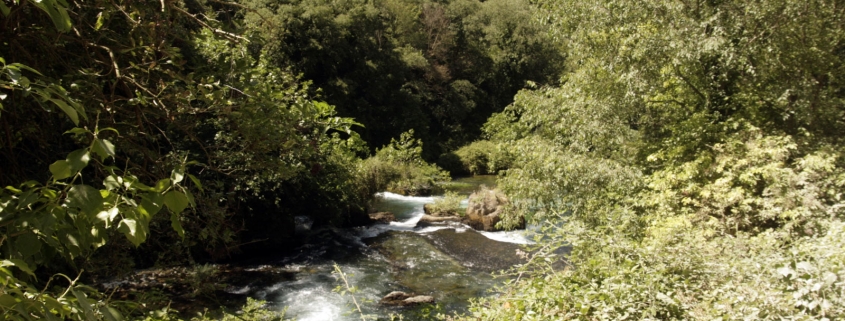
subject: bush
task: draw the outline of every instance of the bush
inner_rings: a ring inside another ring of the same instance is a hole
[[[455,192],[451,191],[447,191],[442,198],[436,199],[434,203],[429,206],[431,213],[443,213],[449,215],[457,215],[461,216],[465,215],[465,211],[461,211],[461,203],[466,197]]]
[[[501,145],[487,140],[480,140],[463,147],[447,156],[441,156],[442,162],[454,167],[455,158],[461,166],[459,171],[476,175],[482,175],[486,174],[497,175],[499,171],[509,169],[514,164],[514,156]]]
[[[422,148],[421,141],[413,138],[413,129],[402,134],[399,141],[393,139],[390,144],[377,151],[376,155],[361,162],[359,168],[359,179],[362,191],[366,195],[371,195],[385,190],[391,192],[404,195],[419,196],[435,194],[444,191],[438,183],[450,181],[449,173],[444,171],[435,165],[427,163],[421,158]]]

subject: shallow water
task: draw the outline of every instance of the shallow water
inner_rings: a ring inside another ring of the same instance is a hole
[[[352,313],[354,305],[351,295],[342,296],[334,291],[342,282],[334,272],[334,263],[346,274],[350,285],[356,288],[354,295],[364,314],[373,319],[389,319],[390,314],[402,314],[406,320],[415,319],[421,308],[397,308],[380,305],[378,301],[389,292],[398,291],[433,296],[442,312],[466,312],[468,305],[468,299],[488,295],[496,295],[489,290],[505,280],[493,277],[492,272],[509,267],[522,262],[518,254],[522,244],[532,243],[526,231],[508,232],[478,232],[461,225],[416,228],[416,223],[423,214],[423,205],[434,201],[435,197],[410,197],[389,193],[380,193],[380,200],[376,206],[377,210],[394,212],[397,221],[363,228],[325,231],[312,237],[314,242],[300,250],[301,254],[278,263],[290,270],[299,271],[293,279],[252,290],[252,296],[268,301],[274,307],[287,308],[287,317],[294,317],[298,320],[362,320],[358,312]],[[468,195],[471,191],[466,186],[491,185],[491,177],[458,180],[456,186],[464,186],[461,193]]]

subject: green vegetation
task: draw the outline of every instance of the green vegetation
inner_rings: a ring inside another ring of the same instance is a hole
[[[439,164],[454,174],[491,175],[497,175],[500,171],[509,169],[513,164],[515,157],[507,148],[506,146],[486,140],[479,140],[460,148],[453,152],[442,154],[438,160]]]
[[[448,172],[444,171],[435,165],[426,163],[422,158],[422,141],[413,137],[414,131],[410,130],[401,135],[399,140],[392,139],[391,143],[378,150],[375,155],[361,162],[359,170],[359,181],[363,183],[365,194],[370,195],[385,190],[403,195],[420,196],[441,193],[443,190],[439,183],[447,182],[451,179]]]
[[[547,17],[555,27],[550,31],[566,39],[568,61],[563,85],[522,91],[504,112],[492,116],[484,128],[492,142],[511,146],[516,158],[511,169],[497,182],[531,223],[540,223],[548,234],[529,264],[515,272],[524,276],[506,287],[502,296],[476,303],[471,319],[502,320],[577,319],[842,319],[844,262],[840,249],[843,241],[843,131],[842,84],[845,36],[842,10],[835,1],[641,1],[613,0],[596,2],[570,1],[540,1],[553,15]],[[553,249],[571,245],[570,269],[556,270],[547,262],[557,260]]]
[[[244,0],[244,5],[254,9],[246,12],[245,23],[256,26],[263,38],[263,50],[274,65],[286,66],[313,82],[321,98],[336,106],[341,116],[352,117],[366,126],[358,131],[373,148],[385,145],[392,139],[411,128],[426,145],[425,158],[430,161],[479,137],[481,124],[494,112],[501,111],[525,85],[526,81],[547,84],[557,82],[557,73],[563,66],[563,57],[556,40],[531,18],[537,9],[526,0],[452,0],[444,1],[422,0],[281,1],[277,0]]]
[[[446,213],[443,215],[453,215],[464,216],[466,212],[462,210],[461,202],[465,200],[466,197],[456,192],[450,191],[446,191],[442,198],[435,199],[434,203],[428,206],[432,213]]]
[[[521,275],[497,296],[474,303],[471,317],[493,320],[575,319],[839,319],[845,317],[843,234],[845,166],[845,12],[838,1],[524,0],[326,0],[156,1],[0,0],[0,279],[0,311],[6,319],[78,320],[176,317],[142,302],[120,302],[87,286],[141,267],[174,265],[197,266],[189,282],[198,297],[214,290],[207,282],[216,270],[204,263],[268,247],[287,248],[296,243],[294,216],[309,216],[316,226],[347,226],[365,223],[368,204],[379,190],[416,196],[440,193],[450,174],[498,174],[498,186],[511,200],[500,225],[513,228],[525,220],[543,227],[545,234],[529,263],[512,272]],[[282,319],[251,300],[237,319]],[[449,194],[434,207],[457,208],[458,196]],[[554,256],[564,245],[573,247],[568,258]],[[564,258],[572,268],[555,269]]]

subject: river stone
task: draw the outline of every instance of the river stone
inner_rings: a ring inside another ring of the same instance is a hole
[[[413,305],[425,303],[434,303],[435,301],[433,297],[432,296],[428,296],[420,295],[421,296],[416,296],[408,298],[402,301],[407,305]]]
[[[497,231],[502,230],[495,226],[501,220],[501,216],[504,209],[509,203],[507,197],[500,191],[496,189],[491,190],[485,188],[470,195],[469,202],[466,212],[466,219],[464,223],[478,230],[489,231]],[[516,228],[525,228],[524,218],[520,218],[520,224]]]
[[[388,294],[382,298],[382,301],[401,301],[411,297],[408,293],[400,291],[393,291]]]
[[[376,213],[370,213],[369,215],[370,219],[376,223],[388,224],[391,222],[396,221],[395,215],[393,213],[389,212],[378,212]]]
[[[444,229],[425,234],[426,239],[437,249],[453,258],[462,265],[476,270],[492,272],[509,268],[515,265],[525,263],[525,259],[519,255],[523,250],[521,245],[492,240],[471,229],[459,232],[453,229]]]
[[[425,214],[438,217],[445,217],[458,216],[457,212],[453,210],[445,211],[435,211],[433,208],[433,204],[424,204],[423,208]]]
[[[386,295],[379,303],[387,305],[403,306],[407,306],[416,305],[424,303],[434,303],[435,299],[431,296],[409,294],[405,292],[399,291],[393,291]]]
[[[458,216],[436,216],[425,214],[420,219],[417,224],[418,227],[424,227],[439,224],[451,222],[461,222],[462,218]]]

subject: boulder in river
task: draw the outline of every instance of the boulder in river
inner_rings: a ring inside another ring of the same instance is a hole
[[[380,302],[381,304],[397,306],[409,306],[421,304],[425,303],[430,304],[436,302],[432,296],[418,295],[409,294],[401,291],[393,291],[382,298]]]
[[[470,195],[469,204],[466,211],[466,218],[465,223],[478,230],[491,231],[498,231],[496,224],[501,221],[501,217],[505,208],[509,202],[506,196],[500,191],[496,189],[490,189],[484,188]],[[525,223],[524,218],[520,218],[520,224],[516,228],[525,228]]]
[[[417,224],[417,226],[422,227],[439,224],[445,224],[449,222],[454,222],[458,223],[462,222],[462,218],[456,215],[454,216],[437,216],[425,214],[420,219]]]
[[[369,214],[370,220],[371,220],[376,223],[388,224],[391,222],[396,221],[395,215],[393,213],[389,212],[379,212],[375,213],[371,213]]]

